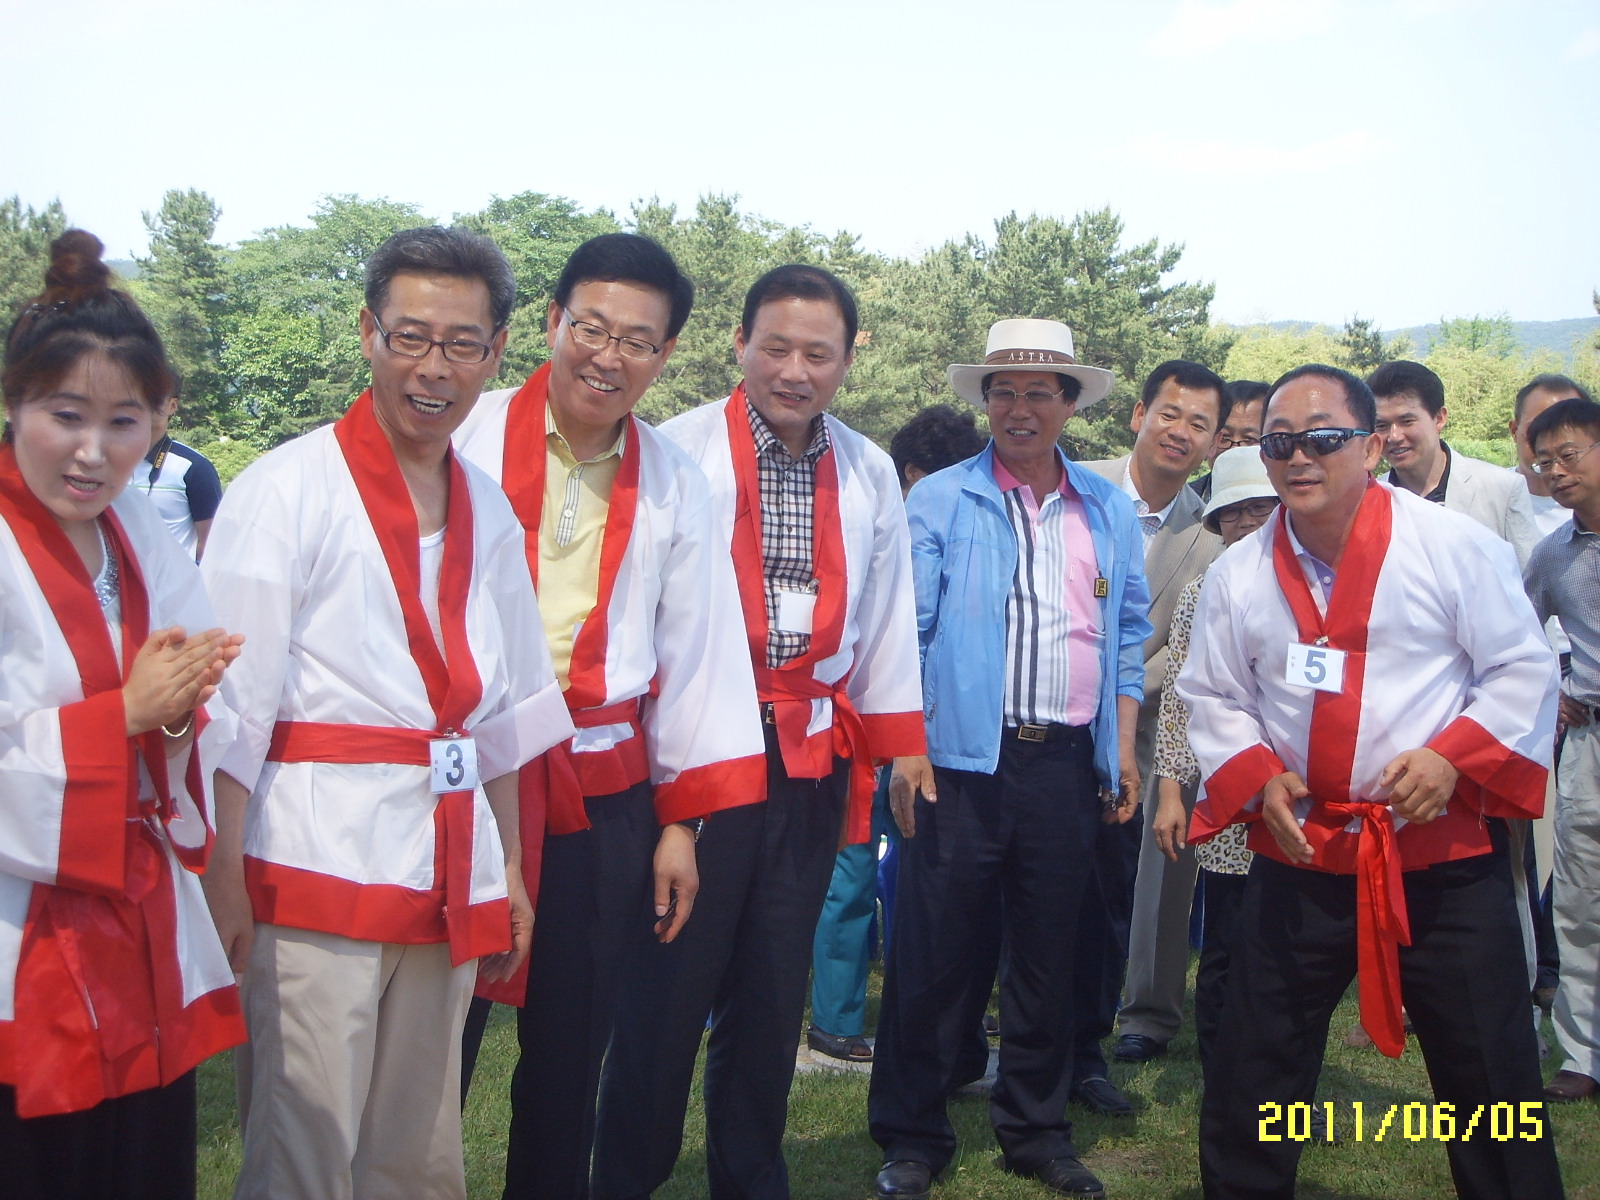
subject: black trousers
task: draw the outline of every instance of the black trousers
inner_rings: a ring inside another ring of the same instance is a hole
[[[1121,825],[1102,825],[1097,829],[1093,856],[1091,898],[1083,907],[1076,926],[1075,962],[1081,965],[1074,979],[1075,997],[1073,1024],[1072,1086],[1089,1077],[1105,1077],[1108,1070],[1101,1043],[1113,1032],[1127,968],[1134,895],[1141,840],[1146,828],[1140,812]]]
[[[827,780],[789,779],[768,726],[768,797],[766,802],[719,811],[708,818],[696,850],[701,887],[690,918],[673,944],[640,939],[631,963],[600,1094],[592,1187],[595,1200],[629,1200],[646,1196],[669,1179],[678,1158],[696,1056],[710,1016],[703,1084],[709,1195],[713,1200],[785,1200],[789,1194],[782,1142],[797,1047],[802,1028],[816,924],[831,880],[843,820],[848,771],[842,762]]]
[[[1217,1033],[1225,998],[1225,986],[1240,909],[1248,876],[1203,870],[1202,946],[1194,986],[1194,1022],[1203,1074],[1217,1054]]]
[[[1004,934],[1000,990],[1001,1044],[989,1115],[1008,1165],[1026,1171],[1075,1152],[1065,1115],[1074,969],[1071,931],[1084,903],[1100,808],[1089,733],[1080,728],[1053,742],[1003,741],[995,775],[937,770],[938,803],[918,802],[916,836],[902,843],[895,932],[888,959],[868,1107],[870,1132],[888,1161],[911,1158],[940,1172],[952,1158],[957,1142],[946,1109],[947,1083],[972,1017],[962,999],[969,994],[972,961],[998,881]]]
[[[82,1112],[25,1119],[17,1117],[14,1088],[0,1085],[0,1193],[12,1200],[193,1200],[196,1193],[196,1088],[193,1070],[167,1085],[108,1100]]]
[[[505,1200],[583,1200],[587,1197],[596,1100],[603,1058],[612,1033],[626,952],[653,927],[653,857],[660,833],[650,784],[644,782],[624,792],[584,800],[591,829],[546,838],[529,967],[527,1001],[518,1011],[519,1058],[511,1083],[511,1119],[506,1160]],[[474,1000],[475,1011],[469,1014],[468,1034],[474,1055],[489,1008],[488,1001]]]
[[[1493,1104],[1531,1102],[1544,1127],[1540,1139],[1476,1137],[1446,1143],[1457,1195],[1468,1200],[1560,1200],[1563,1190],[1542,1093],[1542,1083],[1528,1004],[1526,971],[1503,822],[1490,821],[1495,849],[1486,855],[1405,872],[1404,883],[1413,942],[1400,950],[1401,988],[1437,1100],[1454,1104],[1458,1129],[1483,1105],[1478,1131],[1487,1132]],[[1200,1121],[1200,1164],[1208,1200],[1291,1200],[1301,1145],[1296,1140],[1261,1141],[1262,1102],[1311,1103],[1320,1071],[1331,1014],[1356,973],[1356,878],[1291,867],[1258,855],[1252,865],[1239,915],[1218,1035],[1219,1050],[1206,1079]]]

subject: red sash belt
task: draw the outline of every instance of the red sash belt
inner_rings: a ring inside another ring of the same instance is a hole
[[[1372,803],[1320,801],[1324,810],[1338,817],[1360,819],[1356,863],[1359,1005],[1362,1024],[1382,1053],[1399,1058],[1405,1043],[1403,1026],[1398,947],[1411,943],[1400,852],[1396,842],[1392,811],[1385,805]]]
[[[430,742],[441,735],[431,731],[408,728],[294,721],[276,723],[266,758],[279,763],[308,762],[343,764],[390,764],[428,767],[430,763]],[[509,932],[487,944],[470,919],[475,792],[467,790],[439,794],[435,818],[436,829],[435,866],[444,879],[445,919],[453,965],[507,949]]]
[[[586,796],[615,794],[649,778],[649,768],[640,719],[641,698],[636,697],[607,706],[569,710],[574,724],[580,730],[615,724],[628,724],[633,735],[607,751],[575,752],[571,738],[550,749],[543,757],[546,798],[546,831],[559,836],[590,828],[584,801]]]
[[[754,667],[759,701],[773,704],[774,721],[785,768],[791,778],[824,778],[833,771],[833,757],[845,758],[851,763],[846,816],[845,842],[862,844],[870,838],[872,798],[876,783],[864,723],[844,690],[844,676],[835,684],[824,683],[806,670]],[[833,737],[824,757],[806,753],[807,735],[812,699],[831,698],[833,705]]]

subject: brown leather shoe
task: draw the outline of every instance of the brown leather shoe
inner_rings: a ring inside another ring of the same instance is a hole
[[[1543,1094],[1547,1099],[1557,1102],[1573,1102],[1594,1097],[1600,1085],[1596,1080],[1587,1075],[1573,1071],[1563,1070],[1557,1073],[1543,1090]]]

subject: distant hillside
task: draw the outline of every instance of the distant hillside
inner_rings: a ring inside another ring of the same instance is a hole
[[[137,262],[133,260],[106,260],[106,264],[119,278],[132,280],[139,278],[141,273]]]
[[[1513,328],[1521,349],[1528,354],[1547,350],[1559,354],[1570,364],[1575,344],[1582,338],[1593,339],[1600,330],[1600,316],[1555,321],[1535,321],[1513,322]],[[1419,359],[1425,357],[1440,331],[1438,323],[1419,326],[1381,331],[1386,339],[1403,336],[1411,342],[1413,354]],[[1267,323],[1268,328],[1289,333],[1301,333],[1318,328],[1320,323],[1300,320],[1281,320]],[[1338,327],[1320,326],[1338,334]]]
[[[1561,355],[1570,362],[1574,344],[1581,338],[1593,338],[1600,329],[1600,316],[1553,321],[1533,322],[1515,322],[1513,327],[1520,346],[1527,353],[1549,350]],[[1440,327],[1437,323],[1409,328],[1383,331],[1383,337],[1404,336],[1410,340],[1418,357],[1423,357],[1439,334]]]

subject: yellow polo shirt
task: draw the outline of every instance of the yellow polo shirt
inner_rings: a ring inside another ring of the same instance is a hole
[[[624,421],[615,444],[594,459],[578,461],[554,422],[552,412],[546,407],[547,455],[543,507],[539,535],[538,599],[555,673],[563,691],[568,687],[571,658],[576,634],[597,603],[602,542],[612,489],[619,472],[628,424]]]

